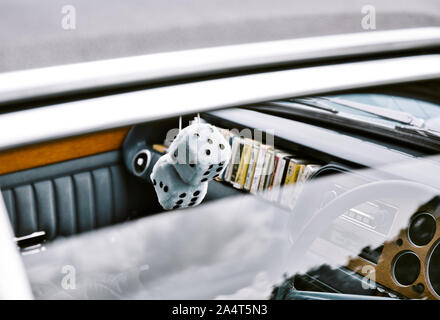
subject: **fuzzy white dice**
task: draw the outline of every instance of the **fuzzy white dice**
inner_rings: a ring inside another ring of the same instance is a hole
[[[164,209],[168,210],[194,206],[200,204],[204,198],[207,192],[208,184],[207,182],[196,184],[198,185],[191,185],[186,183],[181,179],[172,163],[168,153],[159,158],[152,171],[150,178],[154,186],[159,202]]]
[[[195,185],[209,181],[221,175],[228,163],[231,153],[231,149],[229,144],[219,130],[210,124],[201,123],[197,123],[184,128],[177,136],[169,148],[169,155],[178,174],[185,183]]]

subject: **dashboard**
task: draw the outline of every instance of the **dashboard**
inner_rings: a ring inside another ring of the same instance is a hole
[[[318,240],[339,248],[333,252],[341,252],[349,257],[348,263],[333,271],[351,274],[350,281],[358,282],[358,286],[368,278],[372,291],[368,294],[373,295],[417,299],[440,299],[440,222],[438,209],[439,199],[435,198],[425,204],[420,206],[407,222],[406,227],[396,231],[396,221],[402,208],[408,203],[403,199],[372,200],[352,208],[336,219],[331,227]],[[345,157],[339,157],[338,148],[333,148],[331,153],[322,153],[329,147],[314,137],[313,132],[309,132],[304,140],[302,133],[307,133],[307,129],[315,128],[302,128],[301,133],[293,129],[288,137],[278,130],[278,142],[282,145],[327,162],[311,177],[314,179],[335,174],[344,174],[345,178],[329,185],[323,190],[316,190],[316,194],[320,194],[319,206],[322,207],[348,190],[360,185],[374,181],[377,177],[360,174],[356,165],[368,166],[377,166],[381,160],[399,157],[411,159],[411,155],[386,146],[375,145],[381,149],[381,153],[384,157],[377,156],[378,161],[367,163],[368,157],[364,156],[362,161],[353,161],[357,164],[350,163],[350,151],[345,151]],[[210,112],[215,117],[207,117],[222,124],[245,126],[250,124],[247,116],[239,117],[240,121],[227,122],[237,110]],[[332,282],[339,277],[329,277],[327,283],[322,287],[303,287],[320,291],[341,292],[339,284],[335,284],[332,290]],[[365,155],[372,146],[369,141],[358,141],[357,150]],[[267,119],[268,115],[262,115],[263,122],[273,124],[275,119]],[[358,250],[362,243],[370,243],[370,245]],[[363,289],[353,293],[366,294]],[[340,140],[348,138],[345,136],[337,135]],[[252,121],[258,118],[252,113]],[[286,128],[278,124],[276,128]],[[288,143],[297,144],[293,146]]]
[[[439,198],[434,198],[431,202],[420,208],[412,217],[407,227],[401,230],[399,234],[390,241],[386,241],[380,248],[375,248],[378,257],[376,261],[363,255],[363,256],[351,259],[347,265],[347,268],[367,277],[367,270],[374,270],[376,282],[408,298],[419,299],[440,299],[440,221],[437,207],[439,203]]]
[[[323,268],[309,270],[304,274],[296,275],[293,281],[299,289],[307,290],[399,298],[439,300],[440,296],[440,226],[439,211],[440,199],[436,197],[419,207],[409,217],[401,212],[406,203],[401,199],[372,200],[361,204],[341,214],[313,244],[312,251],[324,258]],[[344,179],[338,179],[336,183],[327,184],[325,190],[317,190],[322,196],[321,208],[345,192],[355,187],[372,181],[370,177],[339,166],[329,165],[324,167],[315,175],[314,179],[331,174],[344,173]],[[326,266],[329,261],[343,262],[348,256],[348,261],[332,268]]]

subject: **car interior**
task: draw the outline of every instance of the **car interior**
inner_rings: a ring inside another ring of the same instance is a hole
[[[309,118],[299,115],[283,104],[293,103],[292,99],[167,118],[150,122],[18,148],[0,153],[0,185],[17,244],[22,249],[23,259],[34,261],[46,246],[60,239],[94,231],[101,228],[123,224],[129,221],[165,213],[156,199],[154,186],[149,177],[156,161],[165,153],[170,130],[178,128],[179,122],[202,121],[223,129],[245,132],[256,129],[261,135],[262,142],[268,139],[268,129],[277,128],[273,138],[275,147],[289,152],[316,165],[317,169],[308,179],[312,180],[343,173],[350,176],[345,185],[333,184],[313,193],[316,202],[323,205],[356,186],[372,182],[376,178],[356,173],[357,169],[377,167],[385,162],[400,162],[416,157],[434,155],[437,145],[431,143],[423,145],[371,133],[371,128],[347,127],[326,124],[325,119]],[[345,266],[335,270],[325,265],[304,274],[292,276],[272,294],[272,298],[293,298],[292,293],[283,289],[287,283],[293,283],[298,292],[324,292],[328,294],[340,293],[365,295],[362,285],[362,273],[358,268],[366,263],[376,266],[381,261],[377,282],[380,287],[366,291],[369,296],[412,298],[424,297],[438,298],[438,281],[431,286],[422,270],[430,263],[417,257],[439,239],[438,198],[434,200],[418,210],[399,239],[373,248],[367,247]],[[343,223],[351,223],[358,226],[358,232],[373,234],[377,241],[385,241],[402,202],[400,198],[398,203],[379,201],[367,202],[357,209],[345,211]],[[250,192],[242,188],[236,188],[232,182],[217,178],[209,183],[208,192],[201,207],[220,199],[225,199]],[[415,88],[425,88],[436,83],[415,83],[405,86],[391,86],[369,91],[382,93],[417,92]],[[396,259],[404,263],[397,273],[388,271],[389,264]],[[303,294],[299,298],[311,298],[310,293]],[[437,262],[436,251],[430,259]],[[366,95],[366,91],[360,91],[359,95]],[[145,160],[142,164],[138,163],[139,158]],[[281,201],[275,206],[285,206]],[[44,291],[37,298],[44,298]],[[266,197],[265,201],[274,202]]]
[[[435,176],[440,170],[436,156],[440,147],[440,130],[432,120],[437,117],[440,102],[438,72],[429,64],[438,59],[435,48],[394,52],[392,57],[381,54],[361,56],[368,62],[361,67],[368,69],[376,62],[379,69],[387,65],[395,74],[386,79],[356,84],[354,78],[339,80],[333,85],[307,91],[303,88],[317,81],[315,77],[348,65],[355,68],[358,57],[342,61],[337,59],[318,62],[301,60],[289,68],[281,64],[247,70],[238,68],[221,75],[196,75],[191,80],[175,79],[113,88],[109,86],[100,90],[80,90],[33,100],[26,97],[5,105],[0,117],[11,126],[27,117],[16,131],[24,131],[24,138],[12,135],[4,138],[12,147],[0,149],[0,187],[4,204],[33,296],[38,299],[63,298],[194,298],[243,297],[240,289],[260,285],[262,274],[257,261],[277,270],[264,287],[262,297],[275,299],[440,299],[440,206]],[[158,200],[158,188],[166,192],[176,186],[153,179],[155,166],[184,127],[201,123],[210,125],[223,135],[232,150],[228,165],[221,164],[199,206],[198,193],[183,194],[172,210],[165,210]],[[248,165],[255,145],[272,151],[271,165],[284,163],[283,172],[267,174],[255,182]],[[80,290],[67,294],[62,285],[65,265],[81,266]],[[399,65],[421,59],[428,58],[423,70],[431,72],[426,78],[408,77]],[[282,259],[301,264],[309,248],[315,250],[303,268],[285,269]],[[304,71],[314,72],[294,83],[297,94],[287,95],[290,79]],[[60,120],[50,128],[44,128],[45,113],[57,112]],[[232,249],[227,243],[227,236],[233,244],[240,239],[246,243],[246,252]],[[93,124],[94,130],[69,131],[70,120],[79,126]],[[130,103],[141,100],[149,90],[156,105],[142,101],[130,110]],[[42,132],[40,138],[25,130],[33,122]],[[278,79],[272,93],[259,92]],[[78,117],[63,111],[77,106]],[[213,256],[233,256],[230,263]],[[398,82],[397,68],[407,78]],[[145,120],[135,112],[152,113]],[[239,86],[242,80],[251,83],[242,90]],[[166,262],[165,266],[155,266],[155,259]],[[257,253],[255,241],[261,241],[261,252]],[[219,83],[225,87],[208,88],[211,83]],[[219,269],[233,271],[227,278]],[[133,267],[137,268],[136,279],[131,279]],[[111,122],[114,118],[126,117],[122,122]],[[187,208],[180,207],[184,199],[189,203]],[[169,107],[182,102],[181,109]],[[266,231],[273,239],[263,238]],[[175,100],[163,102],[165,96]],[[287,163],[293,163],[291,174]],[[179,261],[180,254],[189,256]],[[212,284],[208,290],[202,283]],[[90,108],[90,117],[84,117]]]

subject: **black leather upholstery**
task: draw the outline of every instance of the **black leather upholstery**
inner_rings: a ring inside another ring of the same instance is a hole
[[[36,231],[45,231],[50,240],[58,236],[66,236],[106,226],[149,213],[160,211],[151,184],[143,183],[131,177],[120,163],[120,152],[113,152],[20,172],[8,175],[0,176],[0,183],[5,202],[16,236],[24,236]]]
[[[59,236],[67,236],[118,223],[127,220],[163,211],[159,204],[152,184],[134,177],[124,168],[120,151],[116,151],[97,155],[0,176],[0,186],[16,237],[28,235],[36,231],[45,231],[48,239],[53,239]],[[212,180],[209,185],[209,190],[204,202],[237,194],[237,190]]]

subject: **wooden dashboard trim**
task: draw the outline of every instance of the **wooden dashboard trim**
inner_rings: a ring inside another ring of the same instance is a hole
[[[17,148],[0,152],[0,175],[6,174],[47,165],[69,160],[120,149],[125,138],[129,130],[129,126],[117,129],[109,130],[83,135],[27,146]]]
[[[358,257],[353,258],[347,263],[347,268],[361,275],[371,279],[371,270],[374,270],[374,280],[378,283],[410,299],[420,299],[439,300],[439,298],[435,293],[429,284],[427,273],[428,264],[428,258],[432,249],[440,239],[440,216],[432,210],[421,210],[418,212],[427,212],[434,216],[436,220],[436,233],[430,242],[423,246],[414,246],[408,237],[408,228],[400,230],[399,234],[391,241],[384,242],[384,248],[377,265]],[[401,253],[406,251],[410,251],[416,254],[420,260],[421,266],[419,275],[412,285],[405,286],[401,285],[395,281],[392,274],[393,262],[396,257]],[[422,284],[424,288],[423,292],[418,293],[412,289],[414,284]]]

